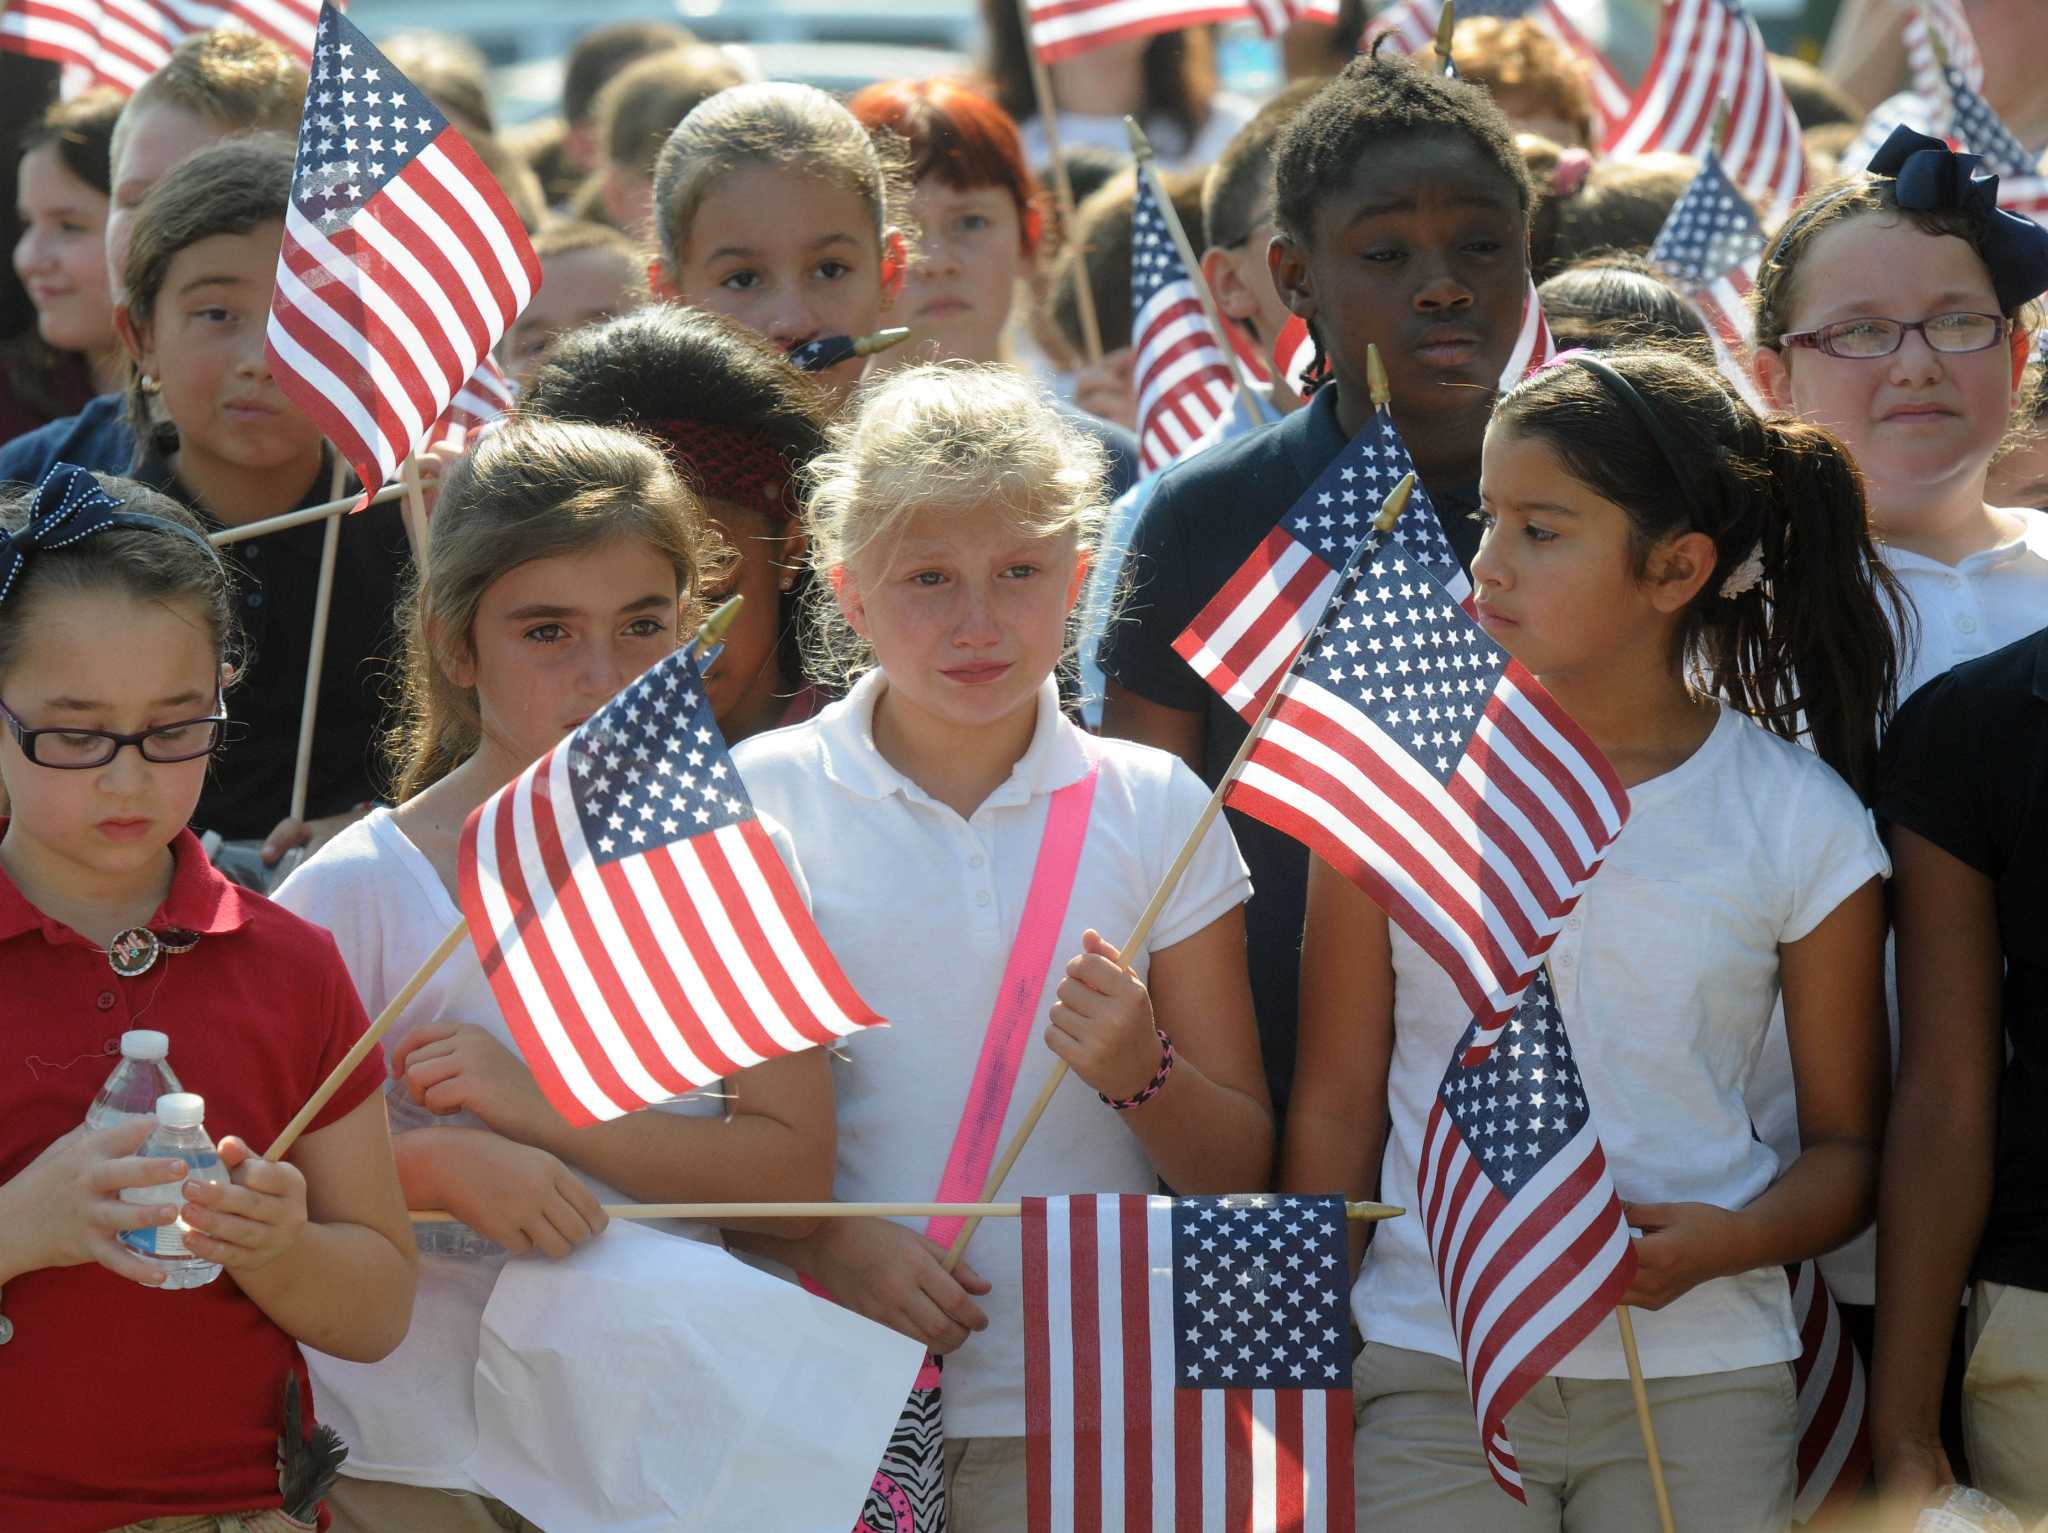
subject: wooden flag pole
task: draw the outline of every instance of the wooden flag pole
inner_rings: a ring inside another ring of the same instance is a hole
[[[1243,765],[1284,688],[1278,683],[1270,690],[1260,712],[1131,933],[1119,950],[1126,958],[1144,942],[1222,806],[1225,795]],[[981,1202],[992,1201],[1070,1069],[1066,1060],[1058,1060],[1022,1122],[990,1172],[981,1194]],[[1373,524],[1376,531],[1387,532],[1406,508],[1416,479],[1412,471],[1390,492]],[[950,1272],[957,1266],[980,1218],[971,1216],[962,1226],[945,1258],[945,1269]],[[1361,539],[1351,558],[1354,560],[1370,541]]]
[[[1175,207],[1158,176],[1155,153],[1137,120],[1128,114],[1123,119],[1136,163],[1137,174],[1146,181],[1160,210],[1210,326],[1230,366],[1240,397],[1246,400],[1257,425],[1265,425],[1268,420],[1265,404],[1244,373],[1240,358],[1230,336]]]
[[[712,1222],[784,1218],[937,1218],[950,1217],[993,1218],[1022,1217],[1021,1202],[935,1203],[740,1202],[736,1203],[601,1204],[608,1217],[628,1219],[688,1219]],[[1347,1202],[1346,1219],[1354,1221],[1381,1221],[1404,1215],[1403,1208],[1371,1202]],[[417,1210],[410,1213],[413,1223],[454,1222],[457,1216],[444,1210]]]
[[[358,504],[356,498],[340,497],[323,504],[297,510],[243,525],[224,528],[208,535],[208,540],[214,547],[221,547],[346,514]],[[363,503],[365,508],[388,503],[401,497],[404,492],[402,485],[389,485]]]
[[[305,822],[315,726],[337,560],[340,519],[337,515],[326,520],[317,583],[305,687],[289,810],[290,819]],[[338,452],[334,461],[329,497],[339,498],[346,467]]]
[[[1031,0],[1014,0],[1023,36],[1023,47],[1030,66],[1033,91],[1050,161],[1063,239],[1071,243],[1077,236],[1075,202],[1068,170],[1062,158],[1057,125],[1057,110],[1048,69],[1032,39]],[[1103,353],[1100,327],[1089,282],[1085,254],[1076,247],[1076,305],[1089,366],[1100,365]]]
[[[1616,1305],[1615,1312],[1619,1325],[1639,1424],[1658,1510],[1662,1533],[1675,1533],[1675,1525],[1666,1481],[1657,1442],[1639,1354],[1628,1305]]]
[[[420,991],[463,944],[468,934],[467,920],[458,920],[352,1047],[264,1152],[263,1159],[275,1161],[286,1154],[313,1118],[387,1032]],[[702,656],[730,630],[744,599],[736,595],[721,605],[700,626],[691,642],[692,653]]]

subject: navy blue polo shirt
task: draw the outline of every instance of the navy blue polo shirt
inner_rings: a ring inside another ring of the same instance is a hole
[[[57,462],[66,462],[91,470],[122,475],[132,474],[137,446],[127,418],[127,399],[121,392],[96,396],[76,415],[57,419],[13,439],[0,449],[0,483],[38,484]]]

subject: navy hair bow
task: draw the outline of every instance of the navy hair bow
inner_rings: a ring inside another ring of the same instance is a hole
[[[1942,141],[1902,126],[1895,128],[1867,165],[1870,173],[1895,179],[1895,200],[1902,209],[1924,212],[1958,210],[1982,216],[1985,227],[1977,248],[1988,269],[2001,310],[2009,312],[2048,289],[2048,230],[2030,219],[1998,207],[1999,176],[1981,172],[1981,157],[1953,151]]]
[[[36,489],[25,526],[18,532],[0,533],[0,602],[4,602],[12,591],[31,552],[64,548],[113,527],[163,531],[189,538],[212,552],[210,544],[191,528],[156,516],[119,510],[123,502],[108,493],[89,471],[67,462],[54,464]]]

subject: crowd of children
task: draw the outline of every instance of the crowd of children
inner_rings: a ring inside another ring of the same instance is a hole
[[[1867,1364],[1873,1484],[1910,1512],[1956,1480],[2048,1520],[2048,980],[2041,936],[2048,762],[2048,433],[2040,357],[2048,240],[1945,142],[1899,129],[1868,165],[1833,165],[1856,114],[1814,77],[1813,189],[1768,232],[1744,376],[1719,371],[1698,314],[1644,255],[1697,166],[1599,158],[1595,106],[1569,55],[1536,22],[1481,19],[1460,30],[1449,71],[1380,48],[1329,60],[1260,106],[1218,89],[1209,27],[1107,43],[1049,70],[1077,205],[1061,213],[1017,8],[987,0],[984,78],[877,82],[850,97],[758,79],[674,26],[599,27],[576,52],[553,129],[495,135],[479,63],[424,33],[391,53],[519,184],[543,280],[498,349],[519,403],[437,472],[423,541],[381,506],[340,521],[322,666],[310,666],[325,524],[231,535],[357,487],[274,375],[265,342],[307,75],[285,48],[244,32],[199,33],[130,96],[88,92],[52,105],[18,142],[16,270],[36,319],[0,352],[0,1363],[23,1403],[0,1438],[0,1526],[44,1533],[487,1533],[536,1527],[471,1475],[483,1312],[508,1261],[555,1262],[606,1232],[606,1204],[971,1201],[960,1150],[977,1115],[1006,1140],[1056,1073],[1072,1072],[1006,1176],[1005,1194],[1296,1191],[1412,1205],[1445,1060],[1473,1017],[1438,960],[1342,872],[1250,815],[1204,813],[1251,727],[1180,654],[1178,638],[1383,406],[1473,587],[1468,612],[1599,748],[1632,812],[1548,951],[1545,978],[1632,1233],[1641,1366],[1676,1524],[1754,1533],[1786,1529],[1801,1468],[1791,1267],[1817,1258]],[[706,690],[745,787],[850,984],[892,1025],[762,1064],[662,1107],[579,1128],[536,1085],[473,947],[439,969],[279,1156],[261,1154],[461,918],[464,824],[734,594],[744,598]],[[1420,1218],[1352,1229],[1352,1470],[1359,1526],[1390,1530],[1636,1530],[1659,1516],[1619,1331],[1598,1328],[1508,1412],[1525,1500],[1499,1489]],[[955,1221],[751,1218],[664,1226],[818,1290],[943,1357],[943,1474],[954,1533],[1027,1527],[1025,1252],[1016,1221],[989,1220],[947,1261]],[[1145,123],[1231,343],[1264,377],[1292,320],[1313,349],[1305,393],[1251,384],[1208,444],[1140,477],[1130,347],[1134,180],[1120,164],[1125,113]],[[133,1030],[162,1034],[229,1175],[150,1202],[189,1167],[143,1151],[149,1125],[88,1126],[86,1111]],[[175,1297],[132,1237],[172,1225],[221,1279]],[[1513,386],[1501,382],[1537,282],[1563,353]],[[903,326],[898,348],[802,373],[789,352]],[[318,743],[295,796],[307,703]]]

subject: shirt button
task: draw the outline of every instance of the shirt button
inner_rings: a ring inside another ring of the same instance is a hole
[[[1976,632],[1978,625],[1974,618],[1967,616],[1958,617],[1957,623],[1958,629],[1965,634],[1970,634]]]
[[[978,906],[985,907],[990,904],[991,898],[990,892],[984,889],[976,891],[975,900]]]
[[[1567,929],[1575,931],[1580,930],[1582,922],[1580,917],[1573,915],[1566,920],[1565,924]]]
[[[97,1009],[104,1012],[112,1009],[116,1003],[118,997],[112,990],[101,992],[95,1002]]]
[[[1575,965],[1575,957],[1569,953],[1565,953],[1558,956],[1557,962],[1559,967],[1564,968],[1569,968]]]
[[[263,593],[255,592],[248,595],[245,603],[251,608],[261,608],[264,603]]]
[[[978,869],[984,865],[985,861],[985,857],[978,852],[971,855],[968,860],[968,864],[971,868]]]

